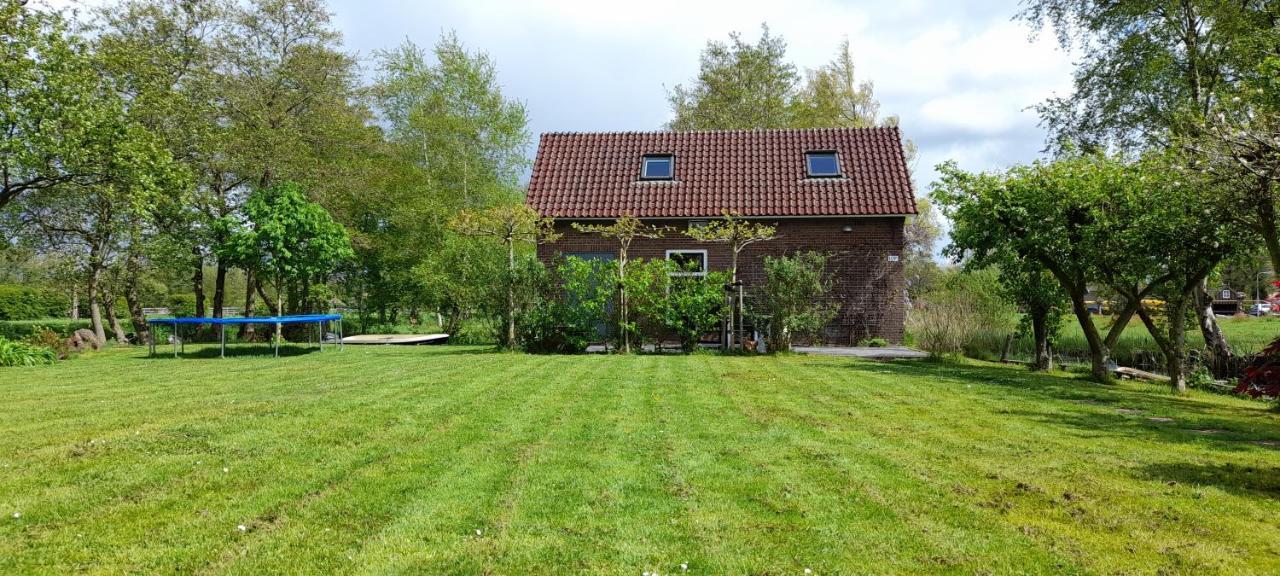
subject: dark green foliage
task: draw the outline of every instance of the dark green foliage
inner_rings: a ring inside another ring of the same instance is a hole
[[[53,291],[19,285],[0,285],[0,320],[31,320],[54,317],[65,316],[69,310],[69,301],[65,296]]]
[[[195,296],[192,294],[173,294],[168,297],[167,304],[171,316],[176,317],[192,317],[196,315]]]
[[[77,320],[49,318],[32,321],[0,321],[0,338],[6,338],[12,340],[21,340],[26,339],[44,330],[50,330],[62,337],[69,337],[75,330],[83,328],[91,328],[89,320]]]
[[[757,326],[766,327],[769,351],[789,351],[794,340],[816,337],[822,329],[838,312],[838,306],[825,300],[832,287],[831,274],[826,270],[827,256],[817,252],[801,252],[790,256],[764,257],[765,283],[756,292],[750,316],[754,318]]]
[[[11,366],[31,366],[52,364],[57,358],[55,352],[49,348],[38,346],[22,341],[15,341],[0,337],[0,367]]]
[[[584,352],[589,344],[600,337],[599,328],[604,324],[608,305],[613,295],[614,269],[609,262],[568,257],[557,268],[546,298],[540,305],[530,308],[518,322],[521,343],[525,351],[535,353],[575,354]]]
[[[691,270],[681,270],[672,261],[655,259],[646,261],[638,260],[631,264],[626,283],[636,315],[634,328],[641,339],[659,340],[674,335],[679,341],[683,350],[694,351],[703,335],[717,330],[727,311],[725,286],[730,281],[728,272],[710,272],[704,275],[694,275]]]

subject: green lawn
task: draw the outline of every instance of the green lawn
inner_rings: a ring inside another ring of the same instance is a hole
[[[286,357],[146,359],[136,350],[113,350],[42,368],[0,370],[0,571],[7,573],[198,573],[659,574],[720,574],[987,573],[1111,573],[1138,574],[1277,573],[1280,569],[1280,451],[1254,442],[1280,439],[1280,416],[1261,403],[1202,393],[1179,399],[1140,383],[1101,386],[1063,376],[1033,376],[1011,367],[907,362],[889,364],[827,357],[609,356],[543,357],[490,353],[474,348],[352,348]]]

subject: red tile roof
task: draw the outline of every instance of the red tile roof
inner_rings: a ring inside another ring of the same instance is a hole
[[[541,137],[526,202],[544,216],[575,218],[611,218],[629,214],[636,217],[713,217],[728,212],[744,216],[834,216],[915,214],[914,193],[897,128],[683,132],[549,133]],[[807,178],[804,152],[832,150],[838,153],[842,174],[841,178]],[[674,154],[675,178],[670,181],[642,181],[638,179],[644,154]]]

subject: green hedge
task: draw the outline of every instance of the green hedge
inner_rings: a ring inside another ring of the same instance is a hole
[[[0,320],[31,320],[65,315],[70,306],[67,298],[55,291],[12,284],[0,284]]]
[[[0,337],[16,340],[22,340],[33,334],[39,327],[47,328],[64,337],[68,337],[76,330],[82,328],[91,329],[91,323],[87,320],[73,320],[62,318],[45,318],[36,320],[0,321]]]

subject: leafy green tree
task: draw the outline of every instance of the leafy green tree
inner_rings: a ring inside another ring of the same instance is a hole
[[[231,173],[224,103],[220,89],[221,54],[217,47],[230,22],[231,7],[223,0],[192,2],[185,0],[129,0],[100,7],[92,24],[95,45],[108,73],[119,78],[129,104],[129,115],[157,136],[175,160],[187,166],[195,185],[192,193],[169,203],[143,231],[153,239],[131,244],[125,295],[135,294],[146,261],[160,256],[166,266],[182,266],[192,271],[190,286],[195,295],[197,316],[206,316],[204,274],[206,258],[216,242],[214,221],[233,211],[232,192],[249,180]],[[226,263],[217,262],[211,316],[220,317],[225,303]],[[162,255],[146,253],[154,242],[163,242]],[[140,315],[140,303],[130,300],[130,310]]]
[[[729,42],[709,41],[701,55],[700,72],[691,86],[677,84],[667,95],[674,116],[667,127],[678,131],[771,128],[789,128],[793,122],[792,101],[796,95],[799,76],[795,66],[786,61],[786,43],[782,38],[770,35],[768,25],[762,25],[760,39],[754,44],[743,40],[739,33],[731,33]]]
[[[1257,242],[1252,230],[1231,215],[1232,208],[1217,201],[1214,196],[1202,193],[1206,182],[1195,173],[1171,164],[1168,157],[1151,157],[1133,166],[1142,176],[1139,191],[1131,197],[1133,209],[1127,218],[1134,224],[1131,234],[1120,235],[1129,239],[1128,253],[1138,255],[1146,276],[1166,282],[1158,289],[1165,299],[1164,314],[1168,329],[1162,332],[1144,303],[1139,302],[1138,314],[1165,354],[1167,371],[1174,392],[1185,393],[1187,370],[1186,319],[1199,291],[1212,272],[1241,247]],[[1107,209],[1113,212],[1124,208],[1114,200]]]
[[[1031,368],[1036,371],[1047,371],[1052,369],[1051,346],[1068,311],[1069,303],[1061,286],[1049,271],[1036,262],[1011,253],[1005,253],[994,263],[999,272],[999,280],[1003,294],[1017,304],[1022,316],[1019,328],[1023,331],[1029,330],[1032,336],[1034,350]]]
[[[104,183],[111,175],[106,170],[116,156],[115,149],[121,137],[120,129],[124,103],[99,73],[99,66],[86,42],[70,33],[67,23],[60,13],[27,6],[20,0],[0,0],[0,122],[0,210],[23,195],[63,185],[86,187]]]
[[[226,194],[209,198],[210,212],[235,217],[244,199],[243,189],[268,189],[281,180],[304,184],[311,200],[331,205],[334,194],[344,196],[363,188],[366,165],[361,159],[377,131],[369,126],[372,116],[359,97],[356,58],[342,50],[341,37],[323,0],[257,0],[231,6],[222,32],[216,36],[215,46],[219,59],[216,90],[221,103],[220,136],[230,178],[220,184],[238,184]],[[246,285],[244,310],[253,310],[255,294],[261,292],[260,280],[251,273]]]
[[[407,271],[411,272],[449,241],[449,224],[461,209],[479,210],[492,205],[514,203],[519,197],[519,179],[529,164],[526,153],[530,140],[524,106],[502,94],[495,63],[484,53],[467,51],[454,34],[444,34],[430,53],[408,42],[393,50],[375,53],[377,76],[371,91],[378,112],[387,126],[387,167],[376,172],[381,180],[350,199],[351,220],[359,237],[363,280],[371,288],[370,296],[387,308],[435,299]],[[372,192],[379,200],[367,201]]]
[[[481,211],[463,210],[449,226],[456,232],[464,236],[493,238],[502,244],[507,253],[506,296],[506,322],[505,345],[514,351],[518,345],[516,328],[517,300],[519,286],[516,252],[519,245],[524,244],[550,242],[558,238],[552,219],[540,217],[537,212],[523,204],[503,204]]]
[[[632,216],[626,215],[609,224],[591,224],[573,223],[572,227],[579,232],[597,235],[616,242],[618,246],[616,265],[617,275],[617,310],[620,344],[619,349],[622,354],[631,353],[631,335],[635,328],[629,320],[629,300],[627,288],[628,253],[631,243],[638,238],[661,238],[669,231],[669,227],[647,225]]]
[[[322,206],[308,200],[300,185],[284,182],[271,187],[255,190],[244,203],[244,221],[228,218],[220,222],[227,230],[227,242],[219,247],[219,255],[257,274],[259,278],[267,277],[274,280],[276,296],[275,313],[285,315],[284,296],[291,283],[308,283],[327,276],[342,262],[354,256],[347,234]],[[281,328],[276,326],[276,340],[282,339]]]
[[[1088,155],[1012,168],[1003,173],[972,174],[962,171],[950,162],[939,166],[940,179],[934,183],[931,197],[952,223],[948,253],[955,257],[967,256],[982,261],[997,261],[1004,254],[1011,254],[1042,267],[1054,276],[1067,296],[1090,348],[1091,374],[1098,381],[1110,381],[1109,353],[1136,311],[1138,303],[1159,285],[1151,284],[1136,290],[1120,309],[1104,338],[1094,323],[1084,299],[1091,283],[1098,281],[1099,266],[1110,266],[1117,274],[1127,270],[1133,254],[1105,252],[1100,246],[1117,233],[1116,226],[1128,226],[1123,220],[1105,218],[1106,200],[1118,196],[1117,190],[1135,190],[1134,175],[1125,164],[1109,157]],[[1099,258],[1118,257],[1116,263],[1099,263]]]
[[[443,319],[442,328],[445,333],[456,335],[460,333],[465,323],[495,299],[506,300],[503,286],[506,276],[502,271],[508,266],[499,244],[477,241],[451,233],[440,246],[413,268],[416,291],[423,294],[423,304],[432,307],[440,313]]]
[[[789,351],[795,338],[815,337],[838,312],[838,307],[826,299],[833,285],[831,274],[826,270],[827,256],[817,252],[802,252],[787,256],[776,257],[766,256],[764,261],[765,283],[757,289],[753,304],[755,308],[751,315],[756,318],[759,325],[767,327],[767,338],[769,350],[777,352]]]
[[[776,226],[743,220],[727,212],[722,219],[709,221],[705,226],[687,228],[684,233],[691,238],[703,242],[724,243],[729,247],[731,258],[729,281],[736,291],[736,301],[729,316],[729,338],[728,347],[733,347],[740,338],[742,308],[743,304],[743,288],[738,279],[738,263],[741,252],[748,246],[777,238]]]
[[[1052,28],[1064,48],[1073,49],[1078,59],[1073,91],[1069,96],[1052,98],[1038,108],[1058,150],[1075,148],[1161,151],[1173,147],[1199,148],[1212,131],[1205,129],[1222,114],[1220,106],[1238,98],[1239,88],[1268,54],[1274,54],[1277,32],[1274,6],[1266,2],[1224,2],[1216,0],[1132,0],[1121,4],[1098,0],[1036,0],[1027,3],[1018,17],[1041,28]],[[1208,190],[1222,202],[1240,206],[1236,218],[1244,217],[1264,239],[1279,239],[1275,192],[1261,180],[1231,176],[1237,186]],[[1210,352],[1224,360],[1233,354],[1211,311],[1212,300],[1203,284],[1197,291],[1199,325]],[[1266,241],[1276,270],[1280,268],[1280,241]]]

